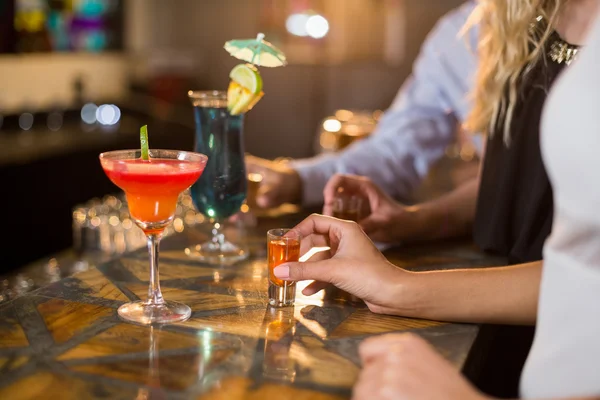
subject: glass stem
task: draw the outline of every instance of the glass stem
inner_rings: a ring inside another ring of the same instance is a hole
[[[159,246],[161,234],[147,234],[147,244],[149,253],[150,265],[150,279],[148,291],[148,298],[147,302],[151,304],[164,304],[164,300],[161,292],[159,278],[159,266],[158,262],[159,258]]]
[[[224,243],[224,235],[222,232],[222,224],[217,221],[213,223],[212,235],[212,239],[213,245],[217,248],[221,248]]]

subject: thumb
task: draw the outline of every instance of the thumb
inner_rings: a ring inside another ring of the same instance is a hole
[[[394,242],[394,237],[389,226],[387,226],[385,221],[379,220],[372,217],[369,217],[359,222],[359,225],[372,241],[377,242],[386,243],[390,243]]]
[[[359,225],[367,235],[369,235],[376,231],[377,231],[381,229],[383,224],[382,221],[378,220],[371,214],[370,216],[360,221],[359,220]]]
[[[261,208],[270,208],[274,206],[274,203],[270,197],[266,194],[261,194],[257,196],[256,200],[255,200],[257,205]]]
[[[331,283],[336,283],[335,280],[336,272],[340,266],[339,261],[332,259],[328,259],[326,260],[310,262],[294,262],[286,263],[276,267],[273,272],[276,277],[283,280],[295,281],[312,280]]]
[[[249,154],[245,154],[245,162],[247,170],[247,172],[254,173],[258,173],[262,172],[265,168],[265,160],[258,157],[253,156]]]
[[[264,169],[264,167],[248,161],[247,159],[246,161],[246,168],[248,173],[262,173]]]
[[[277,189],[269,185],[261,185],[258,191],[256,199],[256,203],[262,208],[268,208],[275,207],[279,205],[277,199]]]

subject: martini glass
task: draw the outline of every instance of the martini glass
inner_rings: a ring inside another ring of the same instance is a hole
[[[149,150],[150,160],[141,160],[141,150],[123,150],[100,153],[100,162],[108,178],[125,192],[131,216],[137,225],[142,229],[146,236],[150,260],[150,279],[147,299],[123,304],[118,310],[118,314],[123,319],[145,325],[170,323],[184,321],[190,317],[192,311],[187,305],[172,301],[166,301],[163,297],[160,289],[158,264],[160,239],[165,229],[172,221],[180,193],[193,184],[201,175],[206,165],[208,157],[203,154],[173,150]]]

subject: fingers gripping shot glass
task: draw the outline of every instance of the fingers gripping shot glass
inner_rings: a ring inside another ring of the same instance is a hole
[[[299,261],[300,253],[301,235],[298,231],[287,229],[272,229],[267,232],[267,242],[269,282],[268,292],[270,305],[276,307],[292,306],[294,304],[296,288],[296,282],[281,280],[274,275],[274,269],[281,264],[288,262],[295,262]]]
[[[159,242],[164,230],[171,222],[174,216],[178,197],[182,191],[191,186],[201,175],[208,159],[204,154],[173,150],[147,150],[147,135],[142,127],[142,149],[105,152],[99,155],[101,164],[108,178],[125,192],[131,214],[135,222],[146,234],[150,259],[150,275],[147,299],[123,304],[118,310],[119,316],[125,320],[145,325],[171,323],[187,320],[191,314],[191,309],[185,304],[164,300],[160,289],[158,264],[159,252]]]

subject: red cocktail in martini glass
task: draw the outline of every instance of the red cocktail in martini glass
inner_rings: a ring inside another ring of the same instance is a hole
[[[147,236],[150,259],[150,280],[147,299],[124,304],[118,310],[119,316],[126,320],[146,325],[155,324],[171,323],[186,320],[191,314],[191,310],[187,305],[176,302],[164,300],[160,289],[158,264],[159,250],[159,242],[164,230],[171,222],[174,216],[178,197],[182,191],[191,186],[201,176],[207,161],[207,157],[199,153],[171,150],[149,150],[150,160],[142,160],[140,150],[120,150],[100,154],[100,161],[105,172],[111,181],[125,192],[132,218]]]

